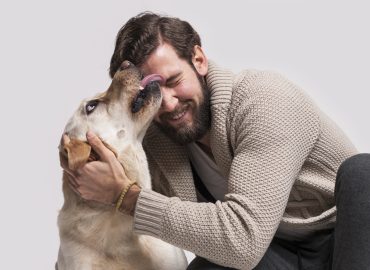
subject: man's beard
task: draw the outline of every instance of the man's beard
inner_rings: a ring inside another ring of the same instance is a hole
[[[196,141],[200,139],[206,134],[210,127],[211,123],[210,100],[210,94],[205,82],[203,78],[197,74],[200,83],[202,96],[199,102],[200,102],[198,106],[192,101],[187,101],[180,107],[176,108],[173,112],[165,113],[160,116],[161,123],[154,121],[157,126],[167,135],[174,141],[179,144],[184,145]],[[166,119],[171,119],[185,110],[191,110],[192,116],[192,122],[190,125],[187,123],[183,123],[176,127],[176,128],[166,123]]]

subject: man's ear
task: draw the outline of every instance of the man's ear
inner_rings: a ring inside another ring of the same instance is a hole
[[[202,49],[199,45],[195,45],[193,49],[193,51],[192,62],[199,75],[204,76],[208,73],[208,60]]]
[[[91,150],[91,146],[85,142],[81,141],[82,140],[71,139],[68,143],[64,144],[61,148],[60,155],[61,163],[67,161],[68,163],[68,168],[73,171],[77,170],[80,167],[87,163],[88,160],[90,155]]]

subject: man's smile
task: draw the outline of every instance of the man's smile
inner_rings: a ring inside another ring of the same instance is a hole
[[[175,125],[187,119],[185,118],[189,118],[188,116],[191,112],[190,108],[191,108],[190,104],[185,104],[182,108],[176,109],[173,112],[169,113],[163,114],[160,118],[163,123],[167,123],[171,125]]]

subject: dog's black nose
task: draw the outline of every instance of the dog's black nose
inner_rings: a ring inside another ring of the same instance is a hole
[[[134,66],[130,61],[126,60],[124,61],[123,61],[120,67],[120,71],[121,70],[127,69]]]

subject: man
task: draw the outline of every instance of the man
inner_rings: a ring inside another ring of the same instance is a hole
[[[195,253],[197,257],[187,269],[366,269],[370,264],[366,254],[370,252],[367,228],[370,223],[369,180],[369,155],[357,155],[347,160],[341,167],[336,180],[337,169],[344,160],[356,154],[356,150],[337,126],[295,85],[278,74],[262,71],[248,70],[236,75],[207,60],[199,36],[189,24],[176,18],[165,17],[150,13],[143,13],[129,20],[118,33],[109,75],[114,75],[124,60],[128,60],[139,67],[144,75],[157,74],[162,76],[161,90],[163,97],[162,105],[144,140],[144,146],[148,159],[155,192],[132,185],[123,199],[121,210],[135,216],[134,229],[137,233],[148,234]],[[83,198],[110,204],[116,202],[130,182],[117,160],[95,135],[89,132],[87,139],[104,161],[89,163],[71,175],[71,184]]]

